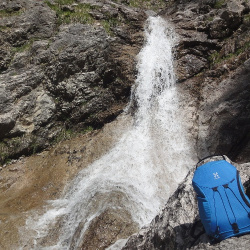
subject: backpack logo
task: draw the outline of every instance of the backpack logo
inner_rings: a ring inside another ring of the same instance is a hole
[[[214,179],[219,179],[220,177],[218,173],[218,172],[214,173],[213,172]]]

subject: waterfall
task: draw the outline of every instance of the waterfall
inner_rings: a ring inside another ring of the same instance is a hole
[[[44,237],[49,233],[49,228],[54,226],[55,222],[60,221],[58,241],[43,249],[77,249],[85,232],[93,220],[108,208],[118,211],[129,213],[134,223],[140,227],[149,223],[165,204],[168,198],[185,176],[191,166],[192,148],[186,137],[187,132],[183,124],[183,116],[180,112],[180,107],[174,73],[172,49],[176,42],[176,37],[173,28],[160,17],[150,17],[147,21],[145,30],[146,42],[138,56],[138,76],[132,91],[130,103],[127,110],[137,108],[133,117],[134,121],[132,127],[122,135],[117,144],[106,154],[86,168],[82,170],[70,185],[62,199],[51,201],[45,213],[37,218],[31,217],[27,222],[27,227],[34,229],[35,235],[32,247],[42,249],[38,240]],[[76,231],[82,226],[77,238],[73,237]],[[130,116],[128,111],[124,116]]]

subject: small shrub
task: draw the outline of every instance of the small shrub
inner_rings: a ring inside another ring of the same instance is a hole
[[[12,51],[15,55],[15,53],[20,53],[26,51],[30,49],[34,42],[40,40],[37,38],[33,38],[29,40],[24,44],[20,46],[16,47],[12,47]]]
[[[23,12],[23,10],[19,9],[21,10],[15,11],[10,10],[6,9],[3,9],[5,10],[0,10],[0,18],[8,17],[17,15],[21,15]]]
[[[58,25],[64,24],[75,23],[82,23],[84,24],[89,23],[93,23],[94,19],[93,18],[89,13],[91,9],[98,8],[96,7],[86,3],[82,4],[76,4],[76,5],[72,7],[72,11],[62,8],[63,5],[70,5],[76,2],[73,0],[58,0],[54,2],[56,3],[54,4],[53,4],[48,1],[46,1],[47,5],[56,12],[58,19]]]
[[[244,52],[250,48],[250,41],[246,41],[244,44],[233,53],[230,53],[226,55],[222,55],[218,52],[217,51],[211,54],[208,59],[211,65],[213,64],[217,64],[230,59],[239,55]]]
[[[59,5],[69,5],[74,3],[76,1],[74,0],[55,0],[55,4],[56,3]]]
[[[138,8],[151,9],[156,11],[165,6],[166,5],[166,1],[162,0],[153,1],[147,0],[133,0],[129,1],[129,6]]]
[[[248,14],[244,16],[243,19],[243,23],[249,24],[250,22],[250,14]]]
[[[60,142],[61,141],[67,140],[73,138],[76,134],[77,133],[70,129],[62,129],[57,135],[54,139],[52,143],[52,144],[56,144]]]
[[[209,57],[208,59],[210,63],[214,64],[218,63],[218,62],[220,58],[220,56],[219,52],[215,51],[217,52],[212,53]]]
[[[207,21],[211,22],[212,20],[213,22],[214,17],[213,16],[209,16],[207,19]]]
[[[101,23],[105,30],[109,35],[113,35],[112,28],[120,24],[120,21],[118,19],[113,17],[107,16],[107,19],[102,21]]]
[[[5,31],[9,29],[10,29],[10,28],[6,26],[1,26],[0,24],[0,31]]]
[[[227,1],[223,0],[220,0],[216,1],[216,2],[214,6],[214,8],[218,9],[222,8],[222,7],[225,3]]]
[[[28,42],[23,45],[18,47],[13,47],[12,50],[13,53],[20,53],[25,51],[29,49],[31,46],[33,42],[32,43]]]
[[[88,132],[90,132],[94,130],[95,129],[91,126],[87,126],[82,132],[84,134]]]

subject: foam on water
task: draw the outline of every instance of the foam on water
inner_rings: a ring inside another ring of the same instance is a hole
[[[50,249],[67,249],[72,243],[73,236],[80,222],[84,222],[84,229],[80,232],[82,236],[92,220],[106,209],[110,207],[117,210],[124,209],[130,213],[135,222],[142,226],[150,222],[163,206],[169,196],[186,175],[190,166],[191,148],[185,136],[186,132],[182,124],[184,119],[179,112],[179,102],[175,84],[172,49],[176,41],[173,28],[160,17],[151,17],[147,20],[145,33],[146,42],[138,57],[138,76],[132,92],[130,106],[135,105],[137,108],[134,117],[134,124],[130,130],[123,134],[119,142],[105,155],[82,171],[73,182],[62,200],[51,201],[50,207],[45,214],[40,217],[38,222],[34,222],[34,218],[30,218],[27,222],[27,227],[32,228],[36,231],[36,238],[43,237],[53,225],[57,218],[61,216],[62,220],[59,240]],[[121,193],[118,204],[114,198],[117,194]],[[81,236],[75,245],[80,244]],[[33,244],[40,249],[36,242]]]

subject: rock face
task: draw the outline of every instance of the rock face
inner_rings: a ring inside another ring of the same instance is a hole
[[[233,160],[241,160],[248,161],[249,159],[244,150],[249,148],[249,83],[249,66],[250,48],[249,39],[250,35],[249,26],[249,12],[250,8],[249,1],[177,1],[171,5],[164,14],[174,25],[179,36],[179,44],[176,49],[177,69],[178,82],[191,93],[197,104],[197,127],[198,131],[197,146],[198,157],[203,157],[210,154],[226,154]]]
[[[146,16],[144,11],[110,1],[68,1],[69,5],[63,5],[64,1],[17,1],[5,1],[0,4],[0,83],[0,137],[2,141],[0,147],[0,161],[4,162],[9,158],[36,152],[58,140],[62,133],[66,131],[83,131],[90,126],[94,128],[100,128],[103,124],[112,120],[121,112],[130,94],[130,88],[134,79],[134,73],[135,57],[143,41],[142,33],[143,25]]]

